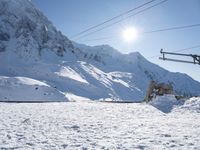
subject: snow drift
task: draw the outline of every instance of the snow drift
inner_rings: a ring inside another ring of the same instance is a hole
[[[71,41],[53,26],[53,24],[28,0],[0,0],[0,76],[13,77],[8,80],[17,77],[24,77],[42,82],[49,86],[44,86],[57,95],[58,95],[57,99],[62,99],[63,93],[66,97],[70,94],[96,100],[97,99],[104,99],[106,98],[126,100],[143,100],[148,85],[151,80],[168,83],[172,84],[177,94],[192,96],[200,95],[200,83],[194,80],[185,74],[177,73],[172,73],[146,60],[140,53],[136,52],[128,54],[122,54],[108,45],[104,45],[92,47],[76,43]],[[24,92],[19,92],[15,87],[10,91],[6,89],[7,85],[6,84],[1,86],[0,99],[5,97],[4,93],[18,93],[17,98],[18,96],[23,100],[29,98],[24,95]],[[39,100],[41,100],[45,97],[42,94],[35,97]],[[1,77],[0,82],[4,82],[5,78]],[[52,94],[45,100],[51,99]],[[22,84],[21,89],[27,84]]]
[[[158,96],[152,99],[153,100],[148,103],[150,104],[161,111],[165,113],[168,113],[172,111],[172,109],[178,106],[180,106],[184,104],[184,100],[177,100],[174,95],[166,95],[162,96]]]

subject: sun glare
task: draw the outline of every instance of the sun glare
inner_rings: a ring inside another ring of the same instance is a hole
[[[136,40],[138,36],[138,34],[136,28],[132,27],[129,27],[125,29],[122,33],[122,34],[124,41],[128,42],[132,42]]]

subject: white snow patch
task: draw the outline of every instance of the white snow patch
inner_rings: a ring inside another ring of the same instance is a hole
[[[184,104],[176,108],[174,111],[181,110],[185,112],[187,111],[192,112],[200,113],[200,97],[194,97],[192,98],[191,98],[187,100],[186,100]]]
[[[75,95],[72,93],[65,93],[65,95],[68,99],[70,102],[76,102],[87,101],[91,101],[91,99],[88,99],[88,98]]]
[[[64,94],[57,90],[58,89],[53,88],[47,84],[36,80],[24,77],[4,77],[0,76],[0,100],[3,101],[44,101],[42,102],[49,101],[67,101],[67,99]]]
[[[62,66],[59,72],[56,72],[56,74],[60,75],[58,76],[68,77],[66,78],[71,78],[71,79],[79,81],[79,82],[88,83],[85,79],[82,78],[84,77],[82,77],[75,71],[71,68],[70,67],[66,67]]]
[[[165,95],[161,96],[158,96],[148,103],[160,110],[165,113],[169,113],[176,105],[179,105],[185,103],[181,100],[177,100],[174,95]]]

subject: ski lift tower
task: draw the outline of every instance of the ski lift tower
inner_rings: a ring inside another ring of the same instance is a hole
[[[158,58],[162,60],[172,61],[184,63],[189,63],[196,64],[200,65],[200,55],[192,54],[184,54],[180,53],[168,52],[164,52],[162,48],[160,51],[160,52],[162,55],[163,56]],[[191,61],[182,59],[173,59],[165,56],[167,55],[173,55],[186,57],[190,57],[192,59]]]

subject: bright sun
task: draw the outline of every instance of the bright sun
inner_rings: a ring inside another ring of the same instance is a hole
[[[133,27],[129,27],[125,29],[122,33],[122,34],[124,41],[128,42],[132,42],[136,40],[138,36],[137,30]]]

